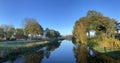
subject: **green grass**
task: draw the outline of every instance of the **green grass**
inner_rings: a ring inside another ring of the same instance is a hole
[[[21,54],[25,52],[35,51],[36,49],[37,47],[37,49],[42,46],[44,46],[44,45],[49,43],[49,41],[2,41],[4,42],[0,42],[0,53],[3,53],[3,57],[6,57],[8,55],[9,57],[9,54],[13,53],[17,53]]]
[[[103,49],[105,48],[94,47],[94,50],[100,53],[103,53],[117,59],[120,59],[120,48],[107,48]],[[106,50],[105,51],[105,49],[106,49]]]
[[[35,45],[44,44],[49,42],[47,41],[7,41],[3,42],[0,42],[0,47],[25,47]]]
[[[49,42],[47,41],[3,41],[5,42],[0,42],[0,51],[3,50],[15,49],[17,48],[24,47],[22,48],[26,47],[30,47],[39,45],[46,44]]]

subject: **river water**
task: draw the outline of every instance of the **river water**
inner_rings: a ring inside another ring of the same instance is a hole
[[[16,55],[14,59],[13,57],[15,56],[8,58],[8,60],[2,63],[120,63],[120,60],[119,59],[115,59],[111,57],[104,54],[94,54],[97,56],[93,56],[95,57],[88,55],[91,53],[88,53],[87,47],[84,45],[76,44],[76,45],[71,42],[73,41],[64,40],[61,42],[57,42],[50,44],[44,46],[37,50],[30,53],[18,55],[17,57]]]

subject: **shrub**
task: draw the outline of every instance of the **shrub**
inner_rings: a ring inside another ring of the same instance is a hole
[[[120,41],[114,38],[106,38],[102,41],[98,43],[100,44],[97,46],[102,47],[120,47]]]
[[[87,43],[88,46],[91,47],[97,46],[99,41],[98,39],[90,39]]]

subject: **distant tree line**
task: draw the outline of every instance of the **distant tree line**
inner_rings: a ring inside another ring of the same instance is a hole
[[[43,28],[35,19],[31,18],[25,18],[24,20],[25,22],[23,28],[14,28],[14,26],[10,25],[5,25],[7,24],[0,25],[0,40],[10,40],[23,39],[27,40],[27,39],[31,40],[35,40],[42,39],[44,34],[44,37],[51,38],[56,38],[61,36],[59,32],[54,30],[49,29],[48,28],[47,33]]]

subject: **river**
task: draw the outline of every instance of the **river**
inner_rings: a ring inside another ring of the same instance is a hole
[[[2,63],[120,63],[120,60],[116,59],[114,59],[111,57],[107,56],[103,54],[96,54],[96,56],[93,56],[95,57],[89,55],[88,51],[85,45],[82,45],[78,44],[74,45],[71,41],[65,40],[61,41],[63,42],[56,42],[53,44],[54,43],[46,45],[42,47],[37,50],[30,53],[24,54],[22,54],[8,58],[8,60]]]

